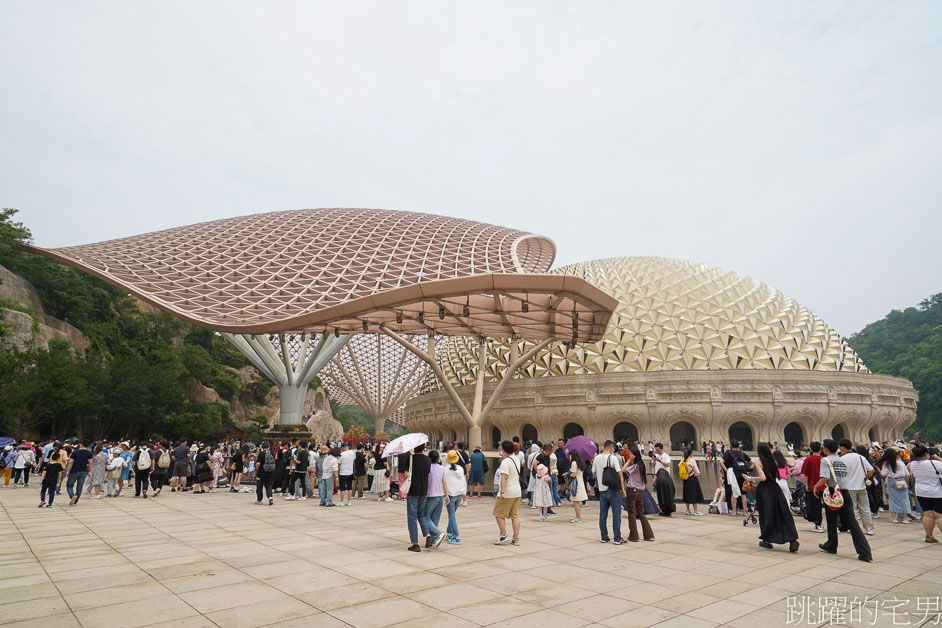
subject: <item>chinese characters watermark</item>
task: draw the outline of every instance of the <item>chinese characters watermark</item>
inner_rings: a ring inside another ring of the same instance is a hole
[[[894,625],[939,625],[941,612],[939,596],[931,597],[916,597],[914,609],[911,598],[901,598],[895,595],[891,595],[883,599],[853,597],[827,596],[814,598],[809,596],[791,596],[786,599],[786,625],[875,625],[882,614],[886,620],[891,620]]]

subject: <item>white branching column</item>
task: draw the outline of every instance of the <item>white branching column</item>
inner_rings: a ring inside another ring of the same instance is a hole
[[[257,368],[278,386],[280,393],[280,425],[296,425],[302,422],[303,405],[307,395],[308,384],[345,344],[351,336],[342,334],[338,336],[325,333],[318,337],[313,334],[241,335],[222,333],[223,337],[234,346]]]
[[[385,432],[385,422],[389,420],[401,423],[400,411],[404,403],[417,393],[429,370],[425,362],[396,342],[383,334],[360,334],[353,337],[322,371],[322,379],[334,398],[362,407],[374,419],[375,433]]]
[[[482,445],[482,427],[488,415],[518,370],[539,352],[551,343],[551,339],[543,340],[520,356],[517,342],[511,342],[511,354],[508,364],[494,390],[485,403],[484,396],[487,350],[487,343],[479,342],[473,402],[469,408],[460,397],[454,386],[445,375],[437,361],[435,354],[436,344],[433,337],[428,338],[428,347],[425,351],[412,342],[383,325],[380,330],[401,344],[429,365],[468,425],[468,440],[470,448]]]

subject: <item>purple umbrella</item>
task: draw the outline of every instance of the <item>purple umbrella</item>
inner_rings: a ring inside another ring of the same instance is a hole
[[[599,451],[594,440],[585,436],[581,435],[569,439],[564,446],[564,450],[567,455],[572,451],[577,451],[584,462],[589,463]]]

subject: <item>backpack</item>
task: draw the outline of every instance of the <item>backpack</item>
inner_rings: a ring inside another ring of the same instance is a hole
[[[614,489],[620,489],[621,487],[619,479],[619,470],[609,464],[613,455],[609,454],[606,462],[606,466],[603,468],[601,481],[609,490]]]
[[[142,470],[146,470],[150,468],[151,462],[151,458],[147,449],[142,449],[139,454],[137,464],[137,469]]]
[[[262,469],[265,473],[272,473],[275,468],[275,462],[274,458],[269,450],[265,450],[265,457],[263,462]]]
[[[689,471],[686,462],[686,460],[682,460],[679,466],[678,473],[679,471],[679,476],[681,480],[685,480],[689,478]]]
[[[166,469],[170,467],[171,458],[168,449],[162,450],[157,462],[157,466],[162,469]]]

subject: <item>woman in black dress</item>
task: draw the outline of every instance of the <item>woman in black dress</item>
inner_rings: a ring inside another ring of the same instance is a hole
[[[214,476],[210,464],[211,457],[206,446],[201,445],[195,459],[195,468],[194,481],[198,490],[194,490],[194,494],[198,494],[206,493],[208,488],[212,488]]]
[[[283,442],[274,444],[272,453],[275,455],[276,465],[273,481],[274,492],[285,492],[289,481],[287,470],[289,454],[286,446]]]
[[[757,481],[756,496],[760,530],[759,547],[771,549],[774,544],[789,544],[789,552],[797,552],[799,545],[798,536],[793,517],[783,493],[777,482],[778,475],[777,466],[773,458],[769,443],[759,443],[757,449],[759,460],[755,467],[755,476],[744,476],[745,480]]]
[[[232,484],[230,488],[230,492],[239,492],[239,489],[246,460],[248,453],[248,445],[244,445],[232,456]]]
[[[698,509],[698,505],[704,500],[699,480],[699,470],[698,466],[693,458],[693,449],[689,447],[685,450],[683,458],[680,464],[686,467],[687,472],[687,476],[683,481],[683,501],[685,505],[687,515],[702,516]]]

